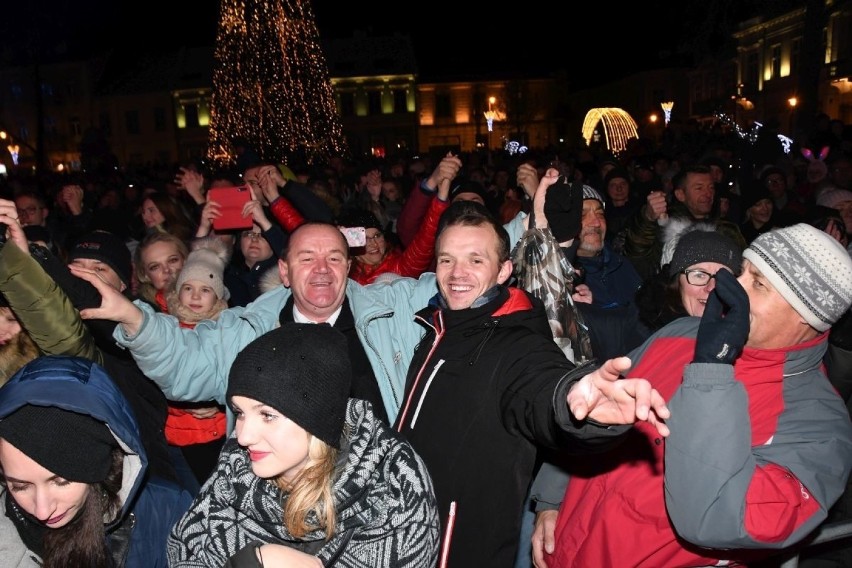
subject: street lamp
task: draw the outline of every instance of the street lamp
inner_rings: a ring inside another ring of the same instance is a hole
[[[786,100],[790,108],[789,121],[789,128],[790,136],[793,137],[794,117],[795,109],[798,103],[798,99],[795,95]]]

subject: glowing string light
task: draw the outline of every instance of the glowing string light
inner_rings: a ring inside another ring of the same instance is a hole
[[[669,124],[671,117],[671,113],[674,105],[674,101],[661,102],[661,107],[664,112],[664,118],[665,126]]]
[[[626,150],[629,139],[638,137],[637,125],[634,119],[625,110],[618,108],[594,108],[587,112],[582,129],[582,133],[587,144],[591,144],[592,139],[595,134],[596,128],[599,123],[603,126],[605,143],[608,149],[616,154]]]
[[[8,152],[9,150],[14,165],[18,165],[19,161],[19,154],[20,146],[16,144],[12,144],[7,146]]]

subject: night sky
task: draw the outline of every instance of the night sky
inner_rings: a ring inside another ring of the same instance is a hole
[[[510,3],[495,3],[491,9],[476,9],[473,2],[437,0],[412,4],[395,0],[314,0],[313,6],[321,39],[348,37],[355,30],[364,30],[376,35],[398,32],[411,35],[421,75],[458,75],[518,70],[537,73],[564,69],[576,79],[588,78],[591,83],[612,76],[618,76],[670,60],[682,39],[684,2],[680,0],[651,0],[628,3],[593,1],[558,4],[536,0]],[[69,52],[104,45],[137,50],[178,46],[211,44],[215,39],[219,0],[154,0],[124,2],[99,0],[31,0],[5,2],[0,24],[3,54],[38,40],[42,50],[53,50],[64,42]],[[707,0],[733,4],[736,8],[755,3],[743,0]]]

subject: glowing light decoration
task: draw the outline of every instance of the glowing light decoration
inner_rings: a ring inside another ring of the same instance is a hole
[[[496,103],[496,98],[492,96],[488,100],[489,109],[483,113],[486,119],[488,133],[493,131],[493,123],[495,120],[499,121],[505,119],[505,114],[494,108],[494,104]]]
[[[634,119],[625,110],[618,108],[593,108],[587,112],[582,129],[582,133],[587,144],[591,144],[592,139],[595,135],[598,124],[602,124],[604,142],[609,150],[617,154],[625,150],[629,139],[638,137],[637,125]]]
[[[661,107],[664,112],[664,122],[666,126],[669,124],[671,118],[671,114],[674,104],[673,100],[666,102],[662,102]]]
[[[253,146],[262,160],[280,162],[303,161],[311,164],[348,153],[325,58],[322,51],[310,0],[221,0],[214,58],[213,89],[210,105],[208,158],[219,163],[232,161],[230,141],[237,137],[243,137]]]
[[[16,144],[11,144],[7,146],[8,152],[9,150],[14,165],[18,165],[19,161],[19,154],[20,146]]]
[[[785,154],[790,154],[794,140],[787,136],[780,134],[779,133],[778,138],[782,145],[782,149]]]
[[[517,141],[508,141],[503,148],[511,155],[518,154],[522,154],[528,151],[528,147],[524,145]]]

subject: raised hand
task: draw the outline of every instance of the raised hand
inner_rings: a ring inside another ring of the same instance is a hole
[[[133,336],[138,332],[144,320],[144,313],[119,291],[103,280],[95,271],[70,264],[68,267],[73,275],[92,284],[102,296],[101,306],[97,308],[89,308],[80,310],[81,319],[105,319],[120,323],[126,334]]]
[[[580,232],[582,220],[583,197],[581,183],[570,183],[564,176],[560,176],[557,181],[549,187],[545,198],[544,209],[551,231],[558,242],[573,240]]]
[[[663,420],[669,418],[670,412],[661,394],[645,379],[622,379],[620,375],[631,367],[631,360],[626,357],[619,357],[606,361],[600,368],[585,376],[570,388],[567,398],[567,403],[574,417],[580,420],[588,418],[602,424],[634,424],[637,420],[646,421],[655,427],[661,436],[668,436],[669,430]]]
[[[693,363],[711,363],[732,364],[742,351],[749,333],[749,311],[750,307],[748,295],[732,273],[722,268],[715,275],[716,285],[713,292],[708,297],[698,330]],[[728,309],[725,313],[725,305]]]
[[[518,184],[529,198],[533,199],[539,184],[538,170],[534,166],[528,163],[523,163],[519,165],[516,173],[516,177]]]

